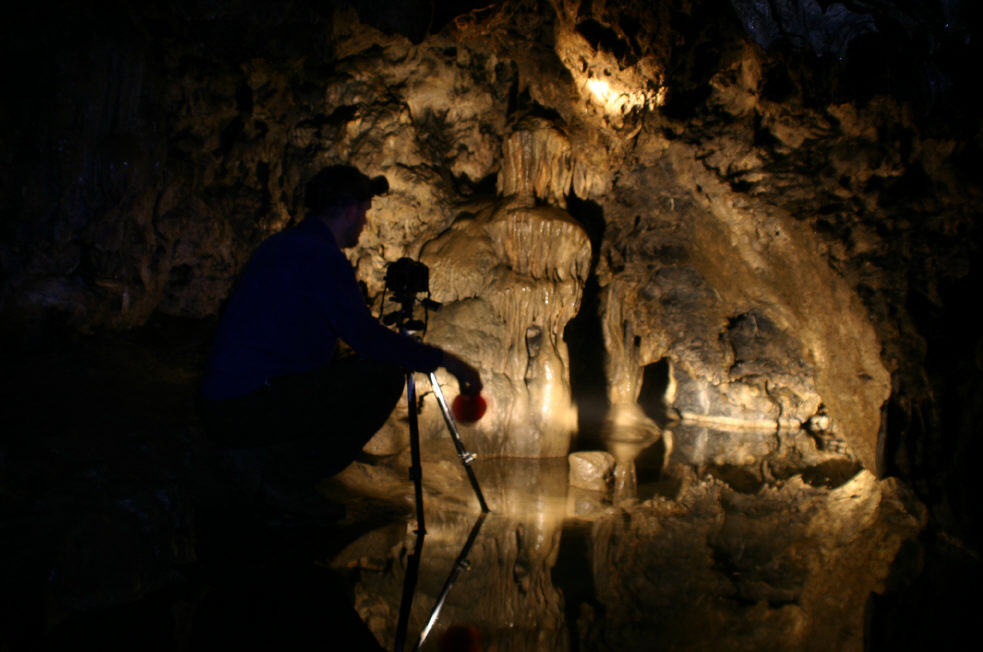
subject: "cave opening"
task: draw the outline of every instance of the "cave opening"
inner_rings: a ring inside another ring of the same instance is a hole
[[[658,361],[645,365],[643,370],[641,387],[639,393],[638,402],[645,414],[663,428],[673,421],[672,417],[671,406],[667,404],[667,392],[670,388],[671,376],[671,364],[669,358],[662,358]]]

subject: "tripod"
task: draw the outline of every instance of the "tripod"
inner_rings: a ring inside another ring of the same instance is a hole
[[[418,531],[425,534],[425,526],[422,495],[422,469],[420,455],[419,432],[417,416],[417,406],[415,382],[411,372],[408,371],[406,384],[407,390],[407,400],[410,406],[409,415],[411,458],[410,476],[414,483]],[[433,391],[442,412],[443,417],[468,478],[483,513],[490,512],[472,468],[475,456],[466,449],[458,431],[455,420],[452,415],[434,372],[430,372],[429,379]]]
[[[405,257],[389,265],[386,271],[384,292],[382,298],[382,307],[384,313],[387,290],[392,292],[391,300],[399,305],[398,309],[383,315],[382,320],[385,325],[395,325],[403,336],[412,337],[414,332],[425,333],[430,309],[440,310],[441,304],[431,299],[429,289],[429,270],[424,264]],[[422,493],[422,470],[420,458],[419,432],[417,415],[418,409],[416,387],[412,371],[406,371],[406,386],[409,416],[411,455],[410,477],[414,482],[418,529],[419,533],[425,533]],[[434,372],[429,372],[429,380],[458,454],[483,513],[490,512],[471,466],[475,458],[465,447]],[[424,309],[424,321],[414,319],[414,310],[419,293],[426,293],[426,297],[418,301]]]
[[[414,484],[417,525],[414,553],[408,558],[396,635],[395,651],[402,652],[407,632],[410,610],[417,581],[424,537],[426,533],[422,485],[422,470],[418,418],[419,407],[413,371],[406,371],[406,382],[410,435],[411,465],[408,473]],[[428,268],[406,257],[390,265],[386,274],[386,289],[393,291],[393,300],[400,304],[400,308],[384,316],[382,321],[388,325],[395,324],[404,336],[412,337],[412,331],[425,332],[427,323],[412,319],[417,293],[426,292],[428,296],[420,302],[426,311],[439,308],[440,304],[429,299]],[[466,557],[475,541],[483,521],[489,510],[472,467],[475,456],[466,449],[458,431],[457,426],[434,372],[429,372],[429,380],[445,422],[482,512],[460,553],[414,649],[419,648],[431,629],[460,570],[467,566]],[[385,292],[382,301],[385,306]]]

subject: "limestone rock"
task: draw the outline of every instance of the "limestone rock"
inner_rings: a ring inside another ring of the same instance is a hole
[[[678,148],[669,149],[677,177],[693,174],[705,196],[672,195],[667,201],[650,203],[646,222],[612,237],[622,246],[619,273],[611,274],[604,290],[605,336],[609,355],[609,394],[613,405],[636,400],[643,365],[665,358],[672,360],[677,406],[684,415],[774,423],[802,423],[814,414],[822,401],[863,464],[876,468],[876,442],[881,406],[889,394],[888,374],[879,356],[880,344],[859,303],[859,297],[808,243],[813,236],[787,214],[750,201],[725,199],[728,191],[717,185]],[[836,306],[835,317],[814,319],[810,310],[816,305]],[[646,171],[636,187],[660,183]],[[637,197],[637,190],[625,190],[626,197]]]
[[[568,456],[570,486],[602,492],[610,489],[614,471],[615,457],[609,453],[600,451],[575,452]]]
[[[432,317],[429,340],[477,363],[484,377],[490,405],[486,416],[468,430],[474,452],[495,455],[546,457],[566,455],[576,419],[569,388],[568,354],[562,336],[564,326],[576,313],[589,266],[590,244],[582,228],[559,208],[527,206],[513,202],[497,202],[463,214],[448,231],[425,247],[420,259],[430,267],[433,298],[447,305]],[[435,415],[427,421],[436,432],[444,428]]]
[[[498,191],[505,195],[515,194],[530,201],[536,196],[557,203],[562,203],[571,186],[573,167],[569,141],[565,135],[549,122],[541,119],[528,119],[515,127],[513,133],[506,139],[503,149],[503,166],[498,181]]]

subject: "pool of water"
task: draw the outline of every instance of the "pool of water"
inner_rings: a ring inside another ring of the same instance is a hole
[[[587,491],[569,485],[567,460],[479,460],[473,467],[491,511],[481,524],[466,555],[461,553],[481,513],[461,466],[451,459],[423,463],[425,527],[405,641],[411,650],[432,617],[433,625],[421,648],[438,650],[440,641],[460,633],[484,650],[863,649],[866,606],[871,595],[881,591],[899,546],[921,528],[923,510],[903,486],[892,480],[880,481],[842,456],[802,455],[816,445],[770,434],[679,429],[674,440],[612,447],[620,463],[609,491]],[[351,581],[358,613],[384,648],[395,649],[407,571],[414,563],[418,532],[412,485],[400,460],[381,465],[355,464],[332,482],[333,491],[345,493],[351,523],[378,511],[380,502],[390,505],[393,518],[366,531],[328,562]],[[454,568],[460,569],[435,619],[434,609]],[[758,454],[728,458],[726,452],[744,448]]]

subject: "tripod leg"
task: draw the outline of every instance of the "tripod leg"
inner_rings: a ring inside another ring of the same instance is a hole
[[[469,568],[467,557],[477,538],[484,520],[488,512],[482,512],[473,526],[465,543],[458,556],[433,608],[426,624],[421,632],[419,640],[413,650],[418,650],[426,639],[437,620],[449,593],[461,571]]]
[[[426,531],[424,517],[422,486],[422,469],[417,410],[417,400],[414,377],[412,372],[407,372],[406,379],[408,410],[410,432],[411,466],[409,470],[410,476],[414,483],[417,520],[417,531],[423,535]]]
[[[412,372],[406,372],[406,383],[410,432],[411,464],[409,474],[414,483],[417,520],[416,541],[413,553],[408,557],[395,642],[395,652],[403,652],[412,602],[416,587],[425,533],[422,487],[422,471],[417,413],[417,401],[415,383]]]
[[[456,423],[451,414],[444,396],[436,377],[432,371],[429,375],[430,382],[446,423],[470,482],[483,512],[490,512],[486,503],[475,475],[471,467],[475,457],[465,447],[457,429]]]

